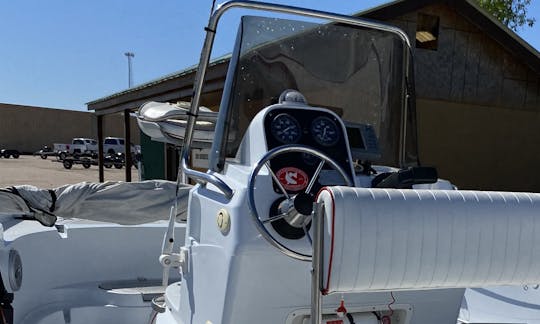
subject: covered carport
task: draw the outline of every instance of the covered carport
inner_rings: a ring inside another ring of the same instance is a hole
[[[168,75],[162,78],[136,86],[120,92],[87,103],[88,110],[93,111],[97,118],[97,132],[99,147],[99,182],[104,182],[104,161],[103,142],[105,137],[103,133],[104,118],[109,115],[116,114],[124,114],[124,124],[125,152],[130,152],[130,145],[132,137],[131,114],[137,111],[142,104],[150,101],[167,102],[190,101],[192,94],[196,67],[194,66],[182,71]],[[212,61],[208,70],[200,104],[216,111],[218,110],[229,61],[229,55]],[[133,162],[130,154],[126,154],[125,162],[126,166],[125,178],[126,182],[131,182],[131,167]],[[164,177],[171,180],[172,174]],[[165,164],[170,159],[164,158]],[[164,169],[173,169],[169,166]]]

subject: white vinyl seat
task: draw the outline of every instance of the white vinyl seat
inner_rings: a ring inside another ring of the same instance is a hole
[[[468,191],[373,189],[342,187],[326,187],[318,194],[318,201],[324,203],[323,293],[380,291],[387,290],[475,287],[494,285],[520,285],[540,282],[540,194]]]

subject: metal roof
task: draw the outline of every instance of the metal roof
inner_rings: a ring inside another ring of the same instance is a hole
[[[88,110],[95,110],[97,111],[105,109],[110,110],[106,113],[113,113],[118,111],[111,111],[112,106],[122,103],[122,104],[133,101],[133,95],[142,91],[157,87],[166,83],[169,83],[187,77],[193,77],[197,69],[198,65],[194,65],[180,71],[169,74],[165,76],[136,86],[92,101],[87,103]],[[229,62],[231,54],[228,54],[211,60],[209,67],[211,69]],[[148,93],[141,97],[147,98],[160,93],[159,89],[154,93]],[[124,106],[123,109],[112,109],[115,110],[121,111],[125,109]],[[163,91],[170,91],[170,89],[160,89]],[[178,93],[177,97],[182,97],[182,95]],[[122,96],[127,100],[121,100]],[[108,106],[107,101],[112,104]],[[180,84],[178,84],[178,89],[180,89]],[[132,97],[129,100],[128,97]]]
[[[510,29],[477,4],[475,0],[397,0],[365,11],[357,12],[355,16],[383,21],[393,19],[426,6],[436,4],[445,4],[453,8],[467,19],[474,25],[485,32],[501,45],[540,75],[540,53],[534,48]],[[123,98],[158,86],[172,80],[194,77],[197,66],[192,66],[183,70],[120,92],[87,103],[88,110],[93,110],[101,114],[122,111],[129,102],[134,102],[133,98],[129,100]],[[232,55],[229,54],[211,61],[210,68],[227,63]],[[150,93],[141,97],[150,97]],[[134,101],[140,103],[142,99]],[[119,105],[116,109],[114,105]],[[221,72],[226,73],[225,69]]]

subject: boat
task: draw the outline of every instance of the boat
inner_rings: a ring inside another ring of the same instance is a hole
[[[190,106],[150,103],[138,113],[140,128],[156,140],[183,145],[178,184],[137,183],[125,189],[117,183],[111,193],[95,198],[80,193],[101,194],[107,185],[86,184],[50,192],[20,186],[5,194],[15,206],[3,213],[0,264],[3,287],[2,318],[13,317],[15,323],[223,323],[343,324],[348,323],[446,323],[467,322],[467,292],[483,292],[508,286],[507,294],[539,283],[540,241],[539,193],[460,191],[449,181],[440,179],[435,168],[420,166],[416,141],[413,59],[407,34],[395,27],[347,15],[253,1],[230,1],[219,6],[210,16]],[[217,118],[211,111],[200,110],[200,100],[215,35],[221,16],[233,8],[271,12],[268,17],[242,15]],[[211,144],[208,170],[204,172],[190,167],[191,149]],[[74,208],[59,218],[53,197],[64,192]],[[101,210],[89,210],[87,220],[81,219],[77,207],[85,201],[102,205]],[[154,209],[146,209],[162,193],[162,203]],[[147,215],[137,221],[128,221],[132,215]],[[138,203],[131,207],[128,198]]]
[[[170,207],[175,200],[176,184],[168,181],[152,180],[135,183],[114,182],[96,183],[80,183],[47,190],[25,185],[0,190],[0,205],[1,233],[0,240],[1,286],[1,323],[147,323],[151,305],[151,299],[163,292],[163,269],[157,259],[162,250],[165,234],[170,222]],[[174,229],[176,237],[183,237],[185,230],[186,199],[191,186],[180,186],[177,196],[179,201]],[[172,275],[171,280],[178,280],[179,276]]]
[[[137,121],[141,129],[154,141],[163,142],[174,145],[179,146],[183,145],[186,124],[190,106],[188,102],[169,103],[151,102],[144,103],[137,112]],[[215,124],[217,120],[217,113],[205,107],[200,107],[199,117],[193,137],[193,147],[198,148],[210,148],[214,136]]]

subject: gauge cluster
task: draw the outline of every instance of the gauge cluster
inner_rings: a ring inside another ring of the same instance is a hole
[[[351,166],[346,139],[346,134],[342,123],[337,116],[329,112],[322,110],[295,108],[276,108],[268,112],[264,119],[265,132],[268,150],[284,145],[297,144],[304,145],[315,148],[330,157],[345,170],[351,170]],[[304,153],[292,153],[289,155],[284,155],[277,159],[272,160],[271,167],[276,174],[291,167],[296,168],[306,173],[308,179],[314,173],[320,162],[318,158],[312,155]],[[332,171],[325,172],[326,166],[321,174],[324,174]],[[318,185],[313,191],[317,192]]]
[[[269,130],[272,139],[268,142],[276,142],[282,145],[289,144],[301,143],[308,145],[315,143],[319,146],[326,147],[332,147],[336,145],[342,137],[342,131],[341,127],[336,120],[335,116],[318,112],[310,112],[317,115],[310,118],[309,112],[305,111],[299,113],[293,109],[292,112],[271,112],[267,117],[267,125],[269,121]],[[269,145],[272,147],[276,145]]]

